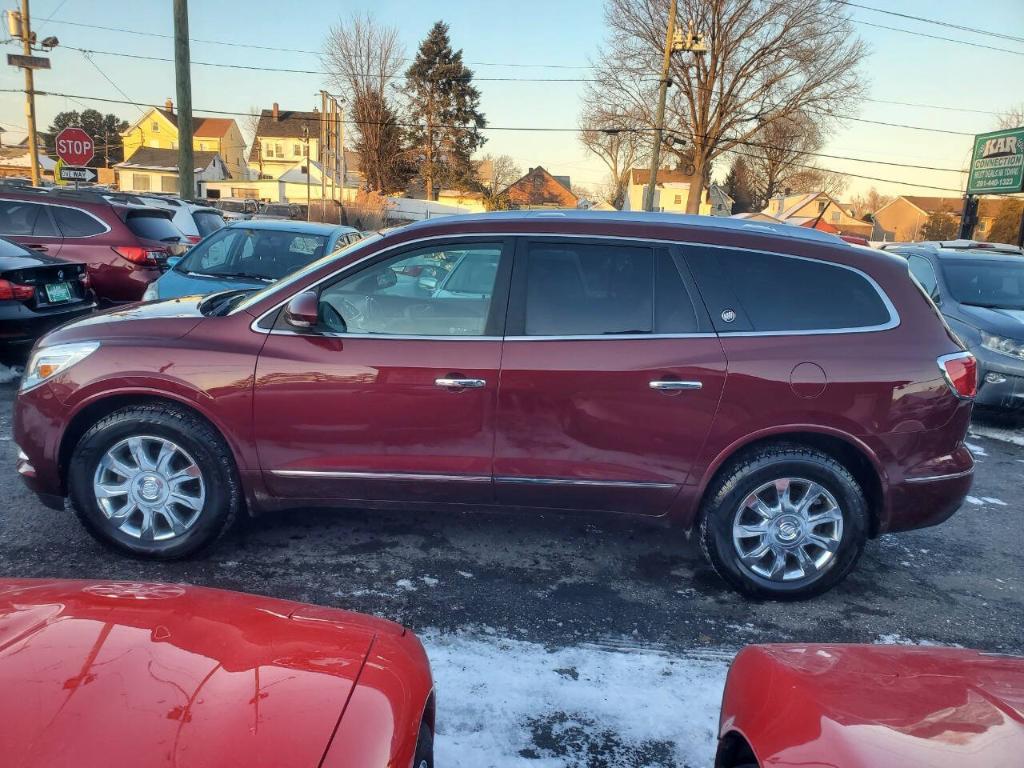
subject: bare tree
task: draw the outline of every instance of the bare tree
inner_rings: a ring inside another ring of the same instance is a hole
[[[626,111],[603,99],[600,90],[592,82],[583,98],[585,106],[580,119],[580,131],[579,138],[584,147],[599,157],[609,169],[611,190],[607,202],[620,209],[626,196],[631,168],[645,161],[650,133],[644,131],[648,127],[639,111]]]
[[[322,56],[325,66],[330,70],[331,84],[345,96],[354,122],[355,146],[360,155],[361,169],[371,190],[388,193],[403,187],[408,178],[407,160],[402,145],[402,132],[395,107],[396,79],[402,65],[404,52],[399,42],[397,28],[379,25],[370,14],[356,14],[331,28],[325,41]]]
[[[867,193],[856,195],[850,200],[853,211],[854,218],[865,220],[865,216],[872,216],[881,208],[893,200],[892,196],[880,193],[875,187],[871,187]]]
[[[523,176],[521,168],[511,156],[506,154],[496,155],[486,154],[477,165],[481,183],[493,194],[500,192]]]
[[[1004,129],[1024,127],[1024,102],[1009,109],[998,117],[998,129]]]
[[[811,153],[820,149],[823,143],[820,127],[816,121],[803,112],[797,112],[768,122],[742,150],[745,159],[753,205],[756,209],[763,208],[771,198],[788,188],[794,191],[814,191],[803,186],[817,177],[808,167]]]
[[[706,179],[714,160],[730,150],[753,140],[771,123],[801,113],[827,121],[855,105],[864,88],[858,67],[866,52],[847,15],[830,0],[679,0],[679,17],[683,26],[692,23],[695,32],[702,33],[709,50],[703,57],[684,52],[673,55],[670,92],[666,112],[667,127],[688,139],[695,180]],[[641,115],[646,125],[652,125],[657,77],[665,40],[668,4],[665,0],[606,0],[605,15],[609,36],[598,63],[599,86],[609,100]],[[698,212],[703,184],[690,184],[687,211]]]

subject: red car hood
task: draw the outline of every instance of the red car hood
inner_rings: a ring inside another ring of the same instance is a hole
[[[12,580],[0,582],[0,760],[6,768],[110,768],[114,766],[201,768],[318,767],[341,716],[376,634],[402,634],[397,625],[346,612],[227,592],[175,585],[113,582]]]
[[[192,296],[144,304],[132,304],[125,307],[97,313],[63,326],[47,335],[41,344],[50,345],[77,341],[134,338],[160,339],[173,339],[183,337],[196,327],[204,318],[198,307],[205,297]]]
[[[773,645],[748,647],[738,656],[751,655],[741,665],[745,678],[754,673],[763,685],[786,693],[785,724],[768,737],[769,726],[761,728],[765,735],[757,752],[763,766],[835,766],[843,768],[875,768],[905,766],[936,768],[1018,764],[1024,754],[1024,659],[960,649],[892,646],[822,645]]]

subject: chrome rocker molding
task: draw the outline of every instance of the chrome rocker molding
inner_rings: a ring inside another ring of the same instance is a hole
[[[638,482],[630,481],[607,481],[552,478],[499,476],[494,478],[496,483],[515,484],[544,485],[621,488],[671,489],[676,488],[676,484],[668,483]]]
[[[399,481],[433,481],[492,482],[491,476],[380,472],[343,471],[293,470],[270,470],[271,475],[284,478],[341,479],[357,479]],[[676,488],[676,484],[626,481],[608,481],[529,477],[502,477],[493,477],[494,482],[514,484],[586,486],[591,487],[666,489]]]

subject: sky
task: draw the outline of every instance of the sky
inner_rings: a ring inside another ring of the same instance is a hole
[[[371,11],[380,22],[397,26],[408,57],[438,18],[450,24],[453,46],[462,49],[477,77],[585,78],[606,34],[600,0],[518,0],[514,2],[403,0],[303,0],[299,2],[195,0],[189,5],[194,108],[244,112],[279,101],[282,109],[311,109],[319,104],[319,89],[331,86],[321,74],[263,72],[202,66],[197,61],[315,71],[324,68],[317,55],[329,27],[357,12]],[[851,113],[853,117],[972,134],[995,129],[998,114],[1024,102],[1024,44],[936,26],[856,8],[848,9],[870,51],[862,69],[871,97]],[[91,107],[135,121],[141,108],[93,101],[94,97],[160,104],[174,95],[174,64],[132,59],[99,51],[173,58],[172,39],[152,35],[172,35],[172,0],[32,0],[33,27],[40,39],[55,34],[62,44],[51,53],[52,70],[37,72],[36,90],[73,94],[75,99],[45,95],[37,98],[40,129],[48,127],[56,112]],[[833,133],[822,152],[833,155],[953,169],[967,166],[972,136],[899,128],[847,120]],[[479,82],[482,111],[492,127],[575,128],[582,108],[583,82]],[[607,181],[606,166],[582,147],[575,132],[489,131],[481,153],[510,154],[524,170],[541,164],[555,175],[569,175],[574,185],[593,188]],[[992,0],[970,4],[948,0],[860,0],[864,5],[1024,37],[1024,0]],[[843,198],[864,192],[872,186],[887,194],[956,195],[964,181],[962,174],[821,158],[816,163],[831,170],[892,181],[851,178]],[[22,70],[0,64],[0,124],[5,144],[23,137],[25,128],[23,95],[3,90],[24,88]],[[1020,51],[1008,53],[880,29],[872,23]],[[72,23],[117,27],[147,34],[90,29]],[[958,109],[883,104],[879,101],[910,102]],[[250,48],[253,44],[306,51],[270,51]],[[723,178],[728,166],[720,160],[714,177]],[[0,7],[14,7],[14,0],[0,0]],[[945,192],[911,184],[948,188]],[[7,53],[21,52],[10,42]],[[95,51],[90,57],[73,48]]]

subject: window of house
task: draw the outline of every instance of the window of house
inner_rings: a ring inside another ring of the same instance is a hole
[[[678,194],[674,196],[674,204],[678,205],[682,203],[682,198],[681,194]]]
[[[54,206],[51,210],[56,223],[64,237],[87,237],[105,232],[107,228],[95,218],[79,209],[60,206]]]
[[[135,173],[132,178],[132,189],[136,191],[150,191],[150,179],[149,175]]]
[[[156,121],[152,121],[151,124],[151,131],[155,133],[160,131],[159,130],[159,123]]]
[[[301,157],[303,154],[302,149],[302,145],[298,143],[292,144],[293,157]]]
[[[171,176],[161,176],[161,192],[173,193],[178,191],[178,178]]]
[[[199,142],[199,149],[200,151],[204,151],[208,148],[205,142]]]
[[[405,253],[362,270],[327,287],[320,295],[321,312],[327,330],[347,333],[428,336],[479,336],[485,334],[502,250],[501,243],[455,244],[448,246],[433,246]]]
[[[259,193],[258,189],[252,188],[231,188],[231,196],[235,198],[250,198],[255,199],[259,197]]]
[[[818,213],[821,214],[824,212],[828,204],[828,201],[823,201],[819,200],[817,203],[818,209]]]
[[[274,144],[275,154],[275,158],[283,158],[284,156],[283,144],[279,142]]]
[[[752,330],[762,332],[817,331],[866,328],[884,325],[892,319],[890,312],[879,292],[864,276],[855,270],[822,261],[752,251],[694,247],[687,250],[687,259],[709,306],[713,320],[725,310],[734,310],[739,316],[735,322],[719,328],[724,331]]]
[[[841,212],[835,211],[830,214],[832,223],[837,224],[841,221]]]

